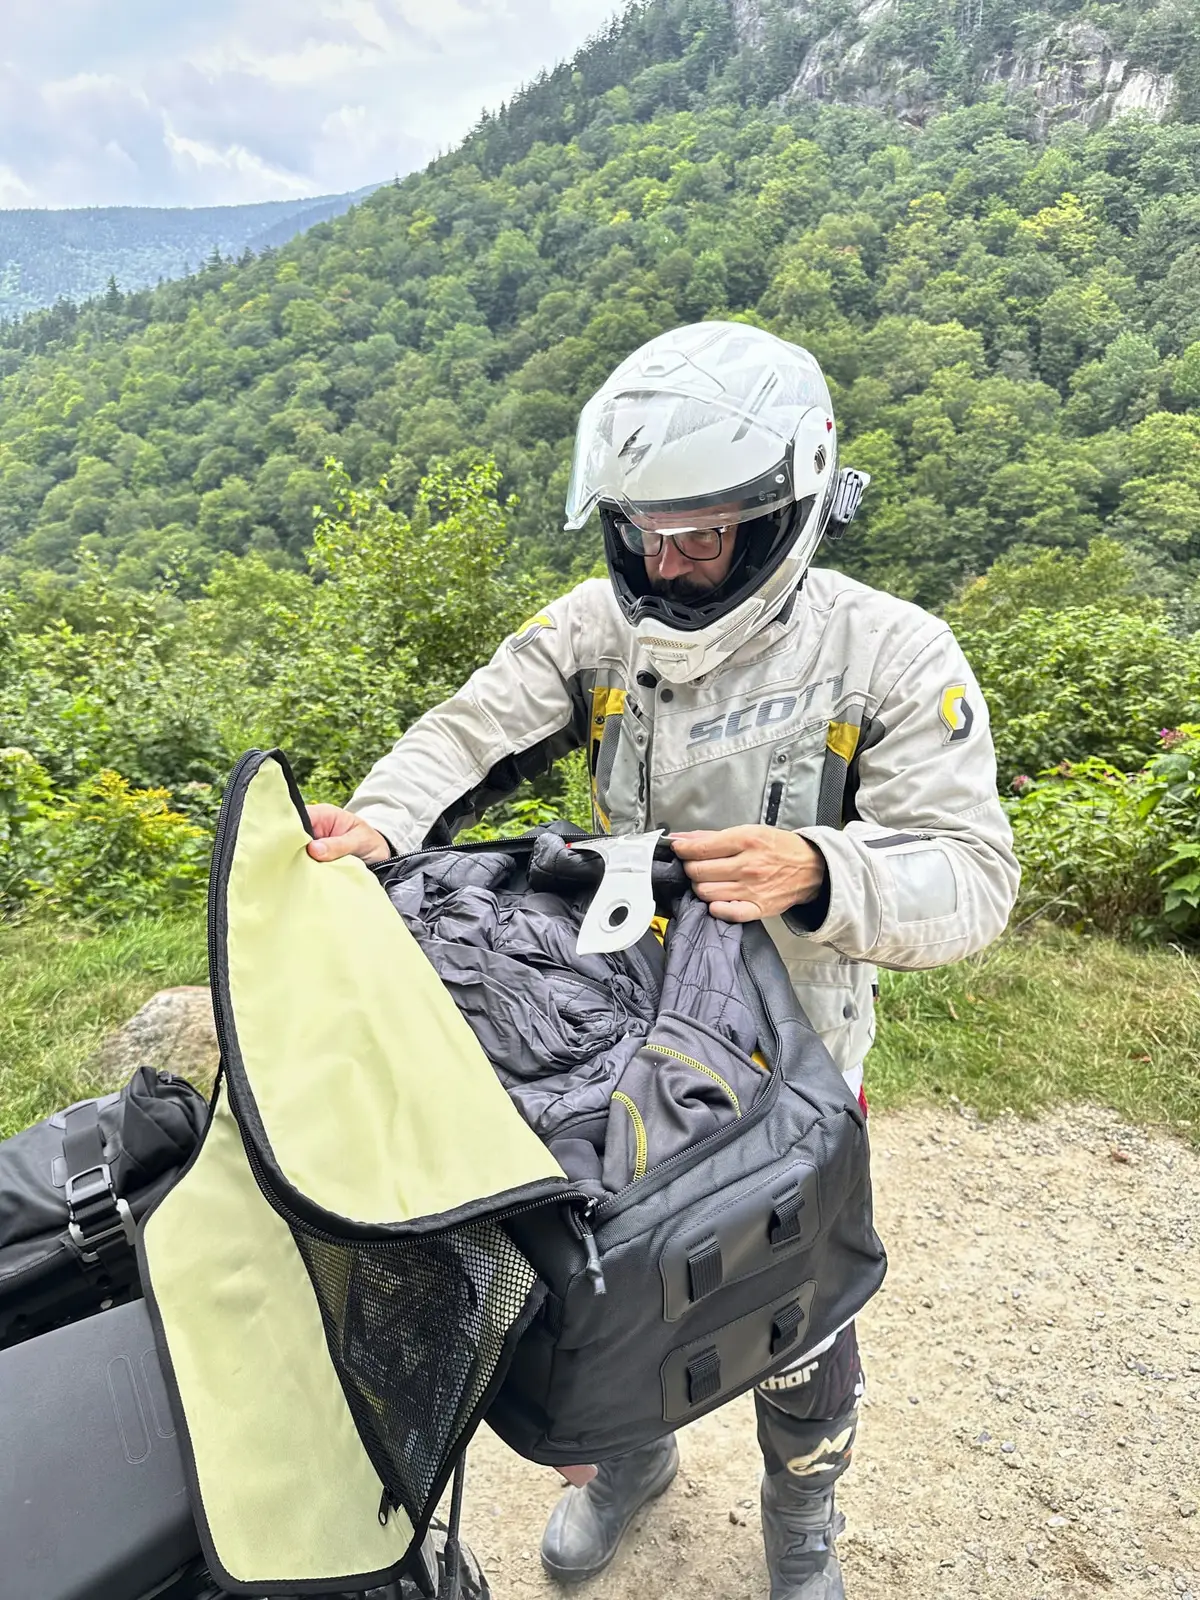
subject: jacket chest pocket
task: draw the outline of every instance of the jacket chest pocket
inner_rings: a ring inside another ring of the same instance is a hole
[[[597,687],[592,690],[592,713],[589,743],[589,760],[594,814],[597,825],[605,833],[643,832],[646,809],[647,779],[646,765],[650,731],[636,698],[620,687]]]
[[[772,752],[762,800],[761,822],[790,829],[815,825],[839,828],[844,827],[852,763],[862,741],[862,710],[857,706],[850,706],[841,719],[808,730]]]
[[[774,748],[770,753],[763,787],[759,820],[766,825],[792,829],[816,823],[826,748],[826,736],[824,726],[807,730]]]

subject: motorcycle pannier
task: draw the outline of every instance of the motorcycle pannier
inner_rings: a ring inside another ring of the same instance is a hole
[[[162,1196],[179,1175],[197,1145],[207,1112],[206,1100],[183,1079],[142,1066],[120,1092],[78,1102],[0,1143],[0,1349],[140,1295],[134,1246],[135,1222]]]
[[[560,1464],[594,1460],[671,1431],[803,1354],[850,1319],[881,1282],[885,1260],[871,1221],[865,1117],[798,1008],[772,944],[760,928],[709,945],[704,908],[672,879],[663,949],[650,934],[628,958],[671,1006],[628,1026],[615,1087],[611,1052],[570,1083],[516,1083],[493,1036],[542,1025],[513,1007],[512,988],[471,967],[482,936],[470,919],[411,917],[423,881],[492,905],[472,881],[478,868],[506,878],[494,921],[533,978],[573,945],[595,880],[561,836],[439,851],[369,869],[355,859],[319,864],[307,855],[306,812],[282,756],[252,752],[234,769],[218,828],[210,895],[210,967],[224,1072],[200,1152],[138,1234],[144,1280],[206,1562],[231,1593],[336,1593],[398,1578],[473,1430],[485,1416],[526,1456]],[[631,970],[614,971],[610,986],[587,978],[574,1016],[585,1038]],[[518,901],[542,919],[534,942],[509,914]],[[698,997],[727,980],[729,1006],[713,1011]],[[564,1021],[563,992],[554,992],[541,1020]],[[550,1137],[544,1108],[564,1112]]]

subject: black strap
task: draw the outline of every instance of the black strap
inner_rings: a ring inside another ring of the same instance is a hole
[[[133,1249],[134,1223],[127,1203],[116,1195],[109,1165],[105,1159],[97,1102],[90,1101],[67,1110],[64,1120],[63,1156],[66,1169],[65,1194],[68,1213],[68,1233],[85,1273],[104,1272]]]
[[[706,1242],[687,1257],[690,1300],[695,1303],[720,1287],[723,1280],[723,1265],[719,1241],[713,1239]]]
[[[774,1355],[787,1348],[795,1341],[800,1325],[805,1319],[805,1314],[798,1301],[790,1301],[776,1312],[772,1324],[770,1352]]]
[[[770,1241],[773,1247],[778,1247],[799,1237],[801,1232],[800,1214],[804,1208],[806,1201],[798,1190],[775,1200],[769,1227]]]
[[[688,1399],[690,1405],[696,1405],[711,1398],[720,1392],[721,1386],[719,1351],[714,1345],[698,1353],[687,1365],[686,1372]]]
[[[464,1449],[456,1464],[453,1480],[451,1502],[444,1553],[444,1566],[443,1581],[439,1589],[438,1600],[460,1600],[463,1592],[460,1535],[460,1526],[465,1479],[466,1454]]]

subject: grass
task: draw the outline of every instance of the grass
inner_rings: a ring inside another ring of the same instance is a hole
[[[1009,1108],[1023,1115],[1067,1102],[1087,1100],[1110,1106],[1131,1122],[1168,1125],[1200,1141],[1200,960],[1169,947],[1141,949],[1051,929],[1007,937],[981,956],[933,973],[882,973],[878,1040],[868,1065],[868,1092],[875,1109],[958,1099],[988,1117]],[[202,917],[134,920],[119,929],[85,934],[50,924],[0,929],[0,1138],[86,1094],[113,1087],[90,1074],[88,1061],[103,1037],[161,987],[205,980],[206,954]]]
[[[88,1060],[106,1034],[126,1019],[159,988],[206,981],[207,953],[203,914],[183,917],[135,919],[120,927],[99,932],[74,931],[55,923],[0,927],[0,1137],[5,1137],[80,1097],[117,1087],[89,1071]]]
[[[1010,935],[979,956],[932,973],[882,973],[878,1038],[867,1067],[867,1090],[875,1108],[948,1100],[951,1095],[988,1117],[1009,1109],[1025,1115],[1068,1102],[1090,1101],[1111,1107],[1131,1123],[1166,1125],[1200,1141],[1200,958],[1174,947],[1135,948],[1118,942],[1050,929],[1027,935]]]

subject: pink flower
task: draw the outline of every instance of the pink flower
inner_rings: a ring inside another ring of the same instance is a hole
[[[1159,736],[1163,748],[1169,750],[1174,748],[1184,741],[1185,735],[1179,729],[1161,729]]]
[[[1018,775],[1012,782],[1011,787],[1013,792],[1019,794],[1023,792],[1033,781],[1028,775]]]

